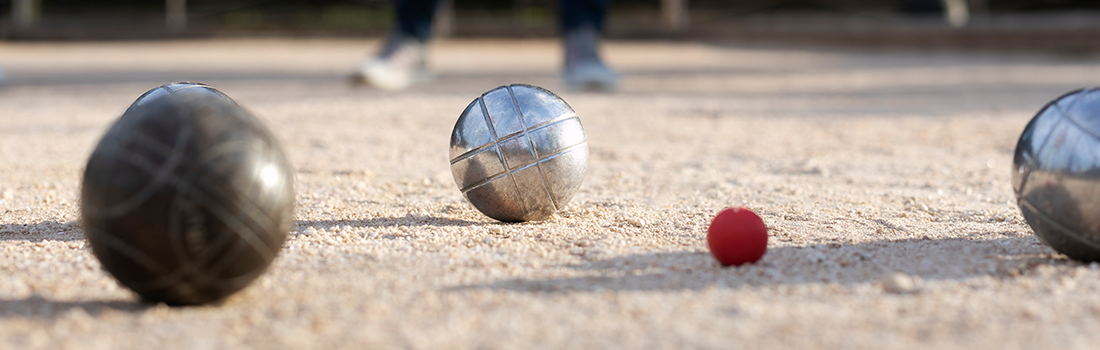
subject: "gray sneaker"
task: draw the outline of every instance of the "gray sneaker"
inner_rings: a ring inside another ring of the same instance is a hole
[[[353,78],[356,82],[370,85],[383,90],[402,90],[415,83],[431,80],[431,75],[427,68],[426,51],[424,43],[412,38],[402,37],[396,34],[389,37],[378,55],[370,58],[361,64]]]
[[[586,91],[614,91],[617,87],[619,78],[618,74],[606,66],[601,60],[598,53],[599,36],[595,29],[583,28],[565,34],[564,38],[565,52],[565,65],[562,76],[568,89]]]

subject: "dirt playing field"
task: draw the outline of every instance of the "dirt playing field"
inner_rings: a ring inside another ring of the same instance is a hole
[[[376,42],[351,40],[229,40],[86,43],[0,42],[0,62],[10,85],[0,91],[0,307],[0,347],[28,349],[334,349],[415,348],[419,349],[632,348],[797,349],[1089,349],[1100,341],[1100,265],[1072,262],[1039,242],[1019,214],[1009,180],[1013,148],[1024,125],[1044,103],[1072,89],[1098,83],[1100,56],[809,49],[675,42],[609,42],[606,59],[624,74],[620,91],[610,94],[567,92],[557,77],[561,52],[556,41],[446,41],[431,47],[436,80],[408,92],[385,92],[349,85],[346,77]],[[216,305],[177,308],[143,304],[102,270],[84,241],[79,208],[80,179],[87,157],[112,121],[143,91],[178,80],[202,81],[218,87],[267,123],[283,144],[297,172],[297,223],[275,264],[256,283]],[[545,222],[503,224],[479,214],[460,194],[448,167],[448,140],[455,120],[469,102],[492,87],[515,82],[532,83],[560,93],[576,110],[586,130],[591,151],[586,182],[566,209]],[[769,251],[758,264],[722,269],[710,255],[704,237],[712,215],[728,206],[745,206],[760,214],[770,229]]]

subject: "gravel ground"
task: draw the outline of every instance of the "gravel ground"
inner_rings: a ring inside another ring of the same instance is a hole
[[[625,74],[620,92],[609,94],[568,92],[557,79],[560,49],[554,41],[447,41],[432,46],[436,81],[411,91],[395,93],[350,86],[345,76],[376,42],[349,40],[225,40],[201,41],[57,43],[0,42],[0,63],[8,72],[10,85],[0,91],[0,249],[0,345],[24,349],[391,348],[702,348],[988,349],[1093,348],[1100,338],[1100,265],[1072,262],[1039,242],[1019,214],[1009,182],[1011,155],[1021,129],[1043,103],[1071,89],[1096,83],[1100,65],[1095,57],[951,52],[849,51],[667,42],[609,42],[608,61]],[[177,80],[205,81],[220,88],[270,125],[297,169],[297,223],[274,266],[251,286],[216,305],[177,308],[143,304],[102,270],[84,242],[78,207],[81,170],[97,140],[135,97],[151,87]],[[557,91],[576,109],[587,131],[591,152],[588,176],[578,195],[561,213],[544,222],[504,224],[485,217],[463,200],[448,170],[447,142],[456,117],[478,93],[512,82],[532,83]],[[769,251],[758,264],[722,269],[709,254],[704,237],[711,216],[727,206],[746,206],[761,215],[770,229]]]

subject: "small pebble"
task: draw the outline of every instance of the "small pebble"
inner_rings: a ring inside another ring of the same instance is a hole
[[[914,281],[909,275],[902,273],[895,273],[881,279],[879,282],[885,292],[897,294],[905,294],[914,292],[916,290]]]

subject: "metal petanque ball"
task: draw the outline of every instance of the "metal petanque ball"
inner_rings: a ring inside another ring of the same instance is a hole
[[[114,123],[99,142],[88,161],[82,182],[81,207],[86,236],[94,254],[111,275],[146,301],[178,305],[201,304],[219,300],[243,288],[261,275],[277,255],[293,222],[294,180],[291,167],[273,136],[260,121],[227,98],[208,93],[188,94],[174,93],[157,97],[135,105]]]
[[[1041,240],[1056,250],[1074,259],[1085,261],[1100,261],[1100,137],[1100,91],[1094,88],[1073,91],[1049,103],[1031,120],[1022,133],[1015,151],[1013,174],[1013,185],[1023,216]]]
[[[548,218],[565,205],[575,195],[583,181],[587,166],[588,150],[585,132],[574,110],[560,97],[541,87],[522,84],[495,87],[470,103],[456,122],[450,141],[451,170],[456,183],[465,197],[482,213],[497,220],[511,222],[542,220]]]
[[[174,82],[151,89],[139,96],[130,106],[127,110],[127,112],[133,109],[144,105],[161,97],[169,95],[207,95],[222,99],[236,106],[236,102],[222,92],[206,84],[194,82]]]

